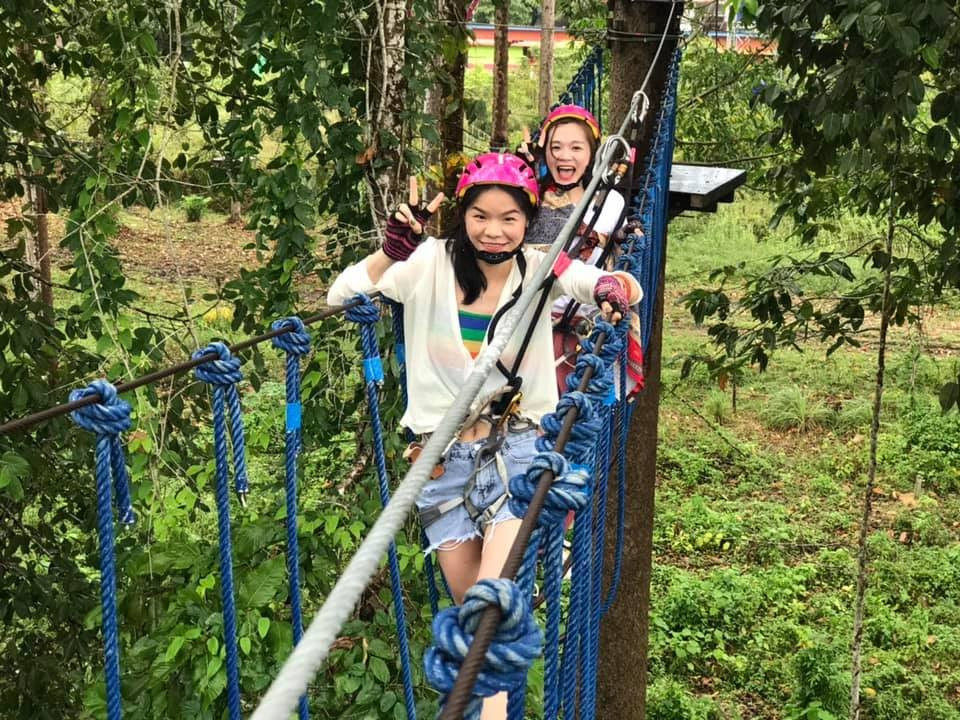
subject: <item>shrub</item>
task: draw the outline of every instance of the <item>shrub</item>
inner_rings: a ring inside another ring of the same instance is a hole
[[[708,395],[705,401],[705,411],[706,415],[719,425],[723,425],[729,416],[730,407],[730,403],[725,393],[718,390],[712,390]]]
[[[186,218],[188,222],[199,222],[206,208],[210,201],[207,197],[196,195],[186,195],[181,200],[181,204],[186,214]]]
[[[766,413],[767,425],[774,429],[797,429],[804,432],[808,431],[817,426],[826,424],[832,417],[832,411],[821,402],[805,394],[800,387],[794,385],[785,388],[772,396],[769,401]]]

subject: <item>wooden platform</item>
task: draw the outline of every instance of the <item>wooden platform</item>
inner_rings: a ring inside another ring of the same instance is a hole
[[[747,171],[738,169],[695,165],[673,164],[670,181],[669,216],[674,217],[685,211],[708,212],[716,212],[718,203],[733,203],[736,189],[746,183]]]

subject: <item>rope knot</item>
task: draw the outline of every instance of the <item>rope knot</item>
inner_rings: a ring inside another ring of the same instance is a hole
[[[577,469],[572,470],[564,457],[558,453],[552,451],[540,453],[535,456],[525,473],[516,475],[510,479],[510,510],[519,517],[526,514],[543,472],[550,470],[554,476],[550,489],[547,494],[539,519],[539,528],[562,524],[570,511],[578,511],[585,506],[589,498],[590,478],[586,472]]]
[[[97,394],[102,399],[97,403],[79,408],[71,412],[71,416],[80,427],[98,435],[116,435],[131,428],[131,405],[119,397],[114,385],[104,379],[98,379],[91,382],[87,387],[75,389],[70,392],[69,401],[74,402]]]
[[[364,324],[375,324],[379,319],[379,310],[377,307],[367,295],[361,293],[353,297],[351,302],[359,301],[360,304],[350,308],[345,311],[345,316],[349,321]]]
[[[563,395],[558,403],[556,411],[543,416],[541,426],[545,434],[537,439],[536,447],[539,452],[552,451],[567,413],[576,408],[578,412],[577,419],[574,423],[564,451],[567,456],[579,463],[589,463],[592,459],[596,436],[601,430],[602,422],[590,397],[585,393],[578,391],[572,391]]]
[[[527,596],[516,582],[505,579],[482,579],[467,591],[462,606],[443,609],[435,618],[433,624],[434,644],[424,655],[425,671],[430,682],[436,689],[445,694],[451,691],[461,665],[474,639],[473,635],[487,606],[498,606],[501,611],[501,619],[473,690],[473,696],[464,717],[470,720],[479,718],[482,698],[523,687],[529,667],[542,652],[543,642],[542,634],[533,617]]]
[[[227,345],[219,341],[211,343],[205,347],[194,352],[191,357],[195,361],[207,355],[216,354],[217,358],[204,361],[194,369],[196,378],[209,384],[225,386],[234,385],[242,380],[241,363],[240,359],[233,355]]]
[[[272,330],[286,330],[288,331],[271,339],[273,346],[289,354],[300,356],[308,354],[311,349],[311,336],[307,331],[302,320],[296,315],[274,321],[271,326]]]
[[[122,524],[131,525],[136,522],[136,515],[133,511],[123,446],[118,435],[131,427],[131,406],[118,396],[115,386],[104,379],[97,379],[86,387],[73,390],[69,396],[70,403],[95,395],[100,395],[101,402],[76,409],[70,413],[72,418],[82,429],[95,433],[98,439],[96,453],[96,469],[98,484],[98,505],[102,505],[101,511],[109,514],[109,487],[111,476],[113,481],[113,492],[119,520]]]

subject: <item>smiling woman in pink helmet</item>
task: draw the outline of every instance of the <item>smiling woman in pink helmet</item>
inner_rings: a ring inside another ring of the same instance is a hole
[[[449,239],[424,238],[424,225],[442,201],[441,195],[425,206],[420,205],[415,179],[411,181],[409,204],[401,205],[388,221],[383,248],[341,273],[327,294],[329,304],[341,304],[357,293],[378,290],[391,299],[403,303],[409,403],[401,422],[420,436],[432,433],[462,387],[487,339],[491,319],[514,301],[545,255],[524,242],[540,202],[540,190],[532,169],[515,154],[486,153],[469,162],[456,188],[458,221]],[[524,392],[506,418],[482,417],[461,432],[417,501],[430,549],[434,551],[456,602],[477,579],[498,577],[520,524],[506,501],[506,482],[512,475],[524,472],[535,452],[536,425],[557,403],[550,316],[543,314],[535,322],[532,338],[519,366]],[[641,294],[638,284],[628,275],[608,273],[575,260],[560,276],[552,292],[599,305],[614,319]],[[484,702],[483,720],[506,718],[506,698],[498,696]],[[516,356],[525,333],[519,330],[508,344],[501,358],[508,367]],[[486,397],[504,385],[506,378],[493,371],[479,395]],[[530,309],[520,327],[525,329],[534,312]]]
[[[542,200],[540,213],[528,233],[526,242],[541,248],[552,244],[573,212],[591,179],[593,166],[601,138],[600,124],[588,109],[575,105],[560,105],[549,113],[541,126],[536,147],[525,141],[520,151],[541,169]],[[625,205],[624,197],[617,190],[609,190],[590,233],[585,237],[587,226],[597,213],[597,204],[591,205],[585,213],[580,229],[579,258],[589,264],[595,263],[600,257],[609,238],[618,228]],[[580,308],[574,317],[567,319],[569,327],[558,327],[555,338],[558,381],[561,385],[574,364],[573,352],[577,345],[576,327],[596,313],[596,308],[588,305]],[[638,314],[633,312],[628,340],[628,393],[642,387],[642,357]],[[561,297],[554,303],[553,314],[556,322],[563,318],[570,299]],[[612,267],[614,254],[608,256],[608,267]]]

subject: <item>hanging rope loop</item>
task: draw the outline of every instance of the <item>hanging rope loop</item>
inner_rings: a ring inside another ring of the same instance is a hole
[[[243,379],[240,359],[232,354],[227,345],[221,342],[213,342],[193,353],[192,359],[197,360],[206,355],[216,354],[217,358],[206,361],[196,367],[194,372],[197,379],[213,386],[214,392],[213,408],[215,417],[224,413],[223,403],[225,399],[229,409],[229,427],[233,450],[235,491],[242,505],[246,505],[246,496],[250,490],[245,460],[245,446],[243,424],[238,392],[235,384]],[[224,454],[227,448],[223,447]]]
[[[482,579],[467,591],[462,606],[443,609],[433,621],[434,645],[426,652],[424,660],[426,674],[431,685],[443,693],[450,692],[484,611],[489,606],[499,606],[501,613],[501,620],[473,690],[473,696],[464,717],[468,720],[479,719],[482,698],[522,687],[526,680],[526,674],[533,661],[542,653],[543,636],[533,617],[527,595],[514,580],[500,579]]]
[[[93,433],[99,438],[106,437],[109,443],[109,463],[104,469],[108,474],[112,470],[115,499],[119,522],[126,525],[132,525],[137,520],[132,505],[123,447],[118,435],[131,427],[131,405],[119,397],[114,385],[104,379],[97,379],[85,388],[81,388],[71,391],[68,401],[73,402],[81,400],[92,395],[100,395],[101,402],[79,408],[71,412],[71,417],[80,427]],[[98,472],[102,471],[98,463]]]
[[[544,471],[552,471],[554,478],[539,517],[539,527],[543,529],[562,524],[570,511],[579,511],[588,502],[590,491],[590,475],[580,469],[571,469],[568,462],[561,454],[552,451],[536,454],[525,473],[513,476],[510,480],[510,508],[516,517],[524,517]]]
[[[357,323],[361,326],[361,343],[364,358],[363,362],[365,381],[371,383],[382,384],[385,378],[382,362],[380,357],[375,328],[380,316],[379,309],[368,296],[359,293],[350,301],[360,303],[346,311],[345,316],[348,320]]]
[[[195,368],[194,372],[197,379],[206,383],[217,386],[230,386],[242,380],[241,362],[239,358],[233,355],[227,345],[218,341],[210,344],[194,352],[191,357],[195,360],[210,354],[216,354],[218,358],[208,360]]]
[[[292,355],[301,356],[308,354],[311,349],[311,337],[302,320],[296,315],[274,321],[271,326],[271,330],[287,330],[289,331],[272,339],[272,344],[278,349]]]
[[[345,317],[350,321],[362,324],[375,324],[379,319],[380,314],[378,308],[366,294],[358,294],[351,299],[351,303],[360,301],[360,304],[349,308],[345,311]]]
[[[601,430],[602,423],[591,399],[585,392],[573,391],[565,394],[558,403],[556,411],[543,416],[541,426],[545,434],[536,440],[537,451],[541,452],[553,450],[554,444],[563,424],[566,414],[576,408],[578,413],[564,451],[567,456],[575,459],[579,463],[586,463],[592,457],[597,433]]]

